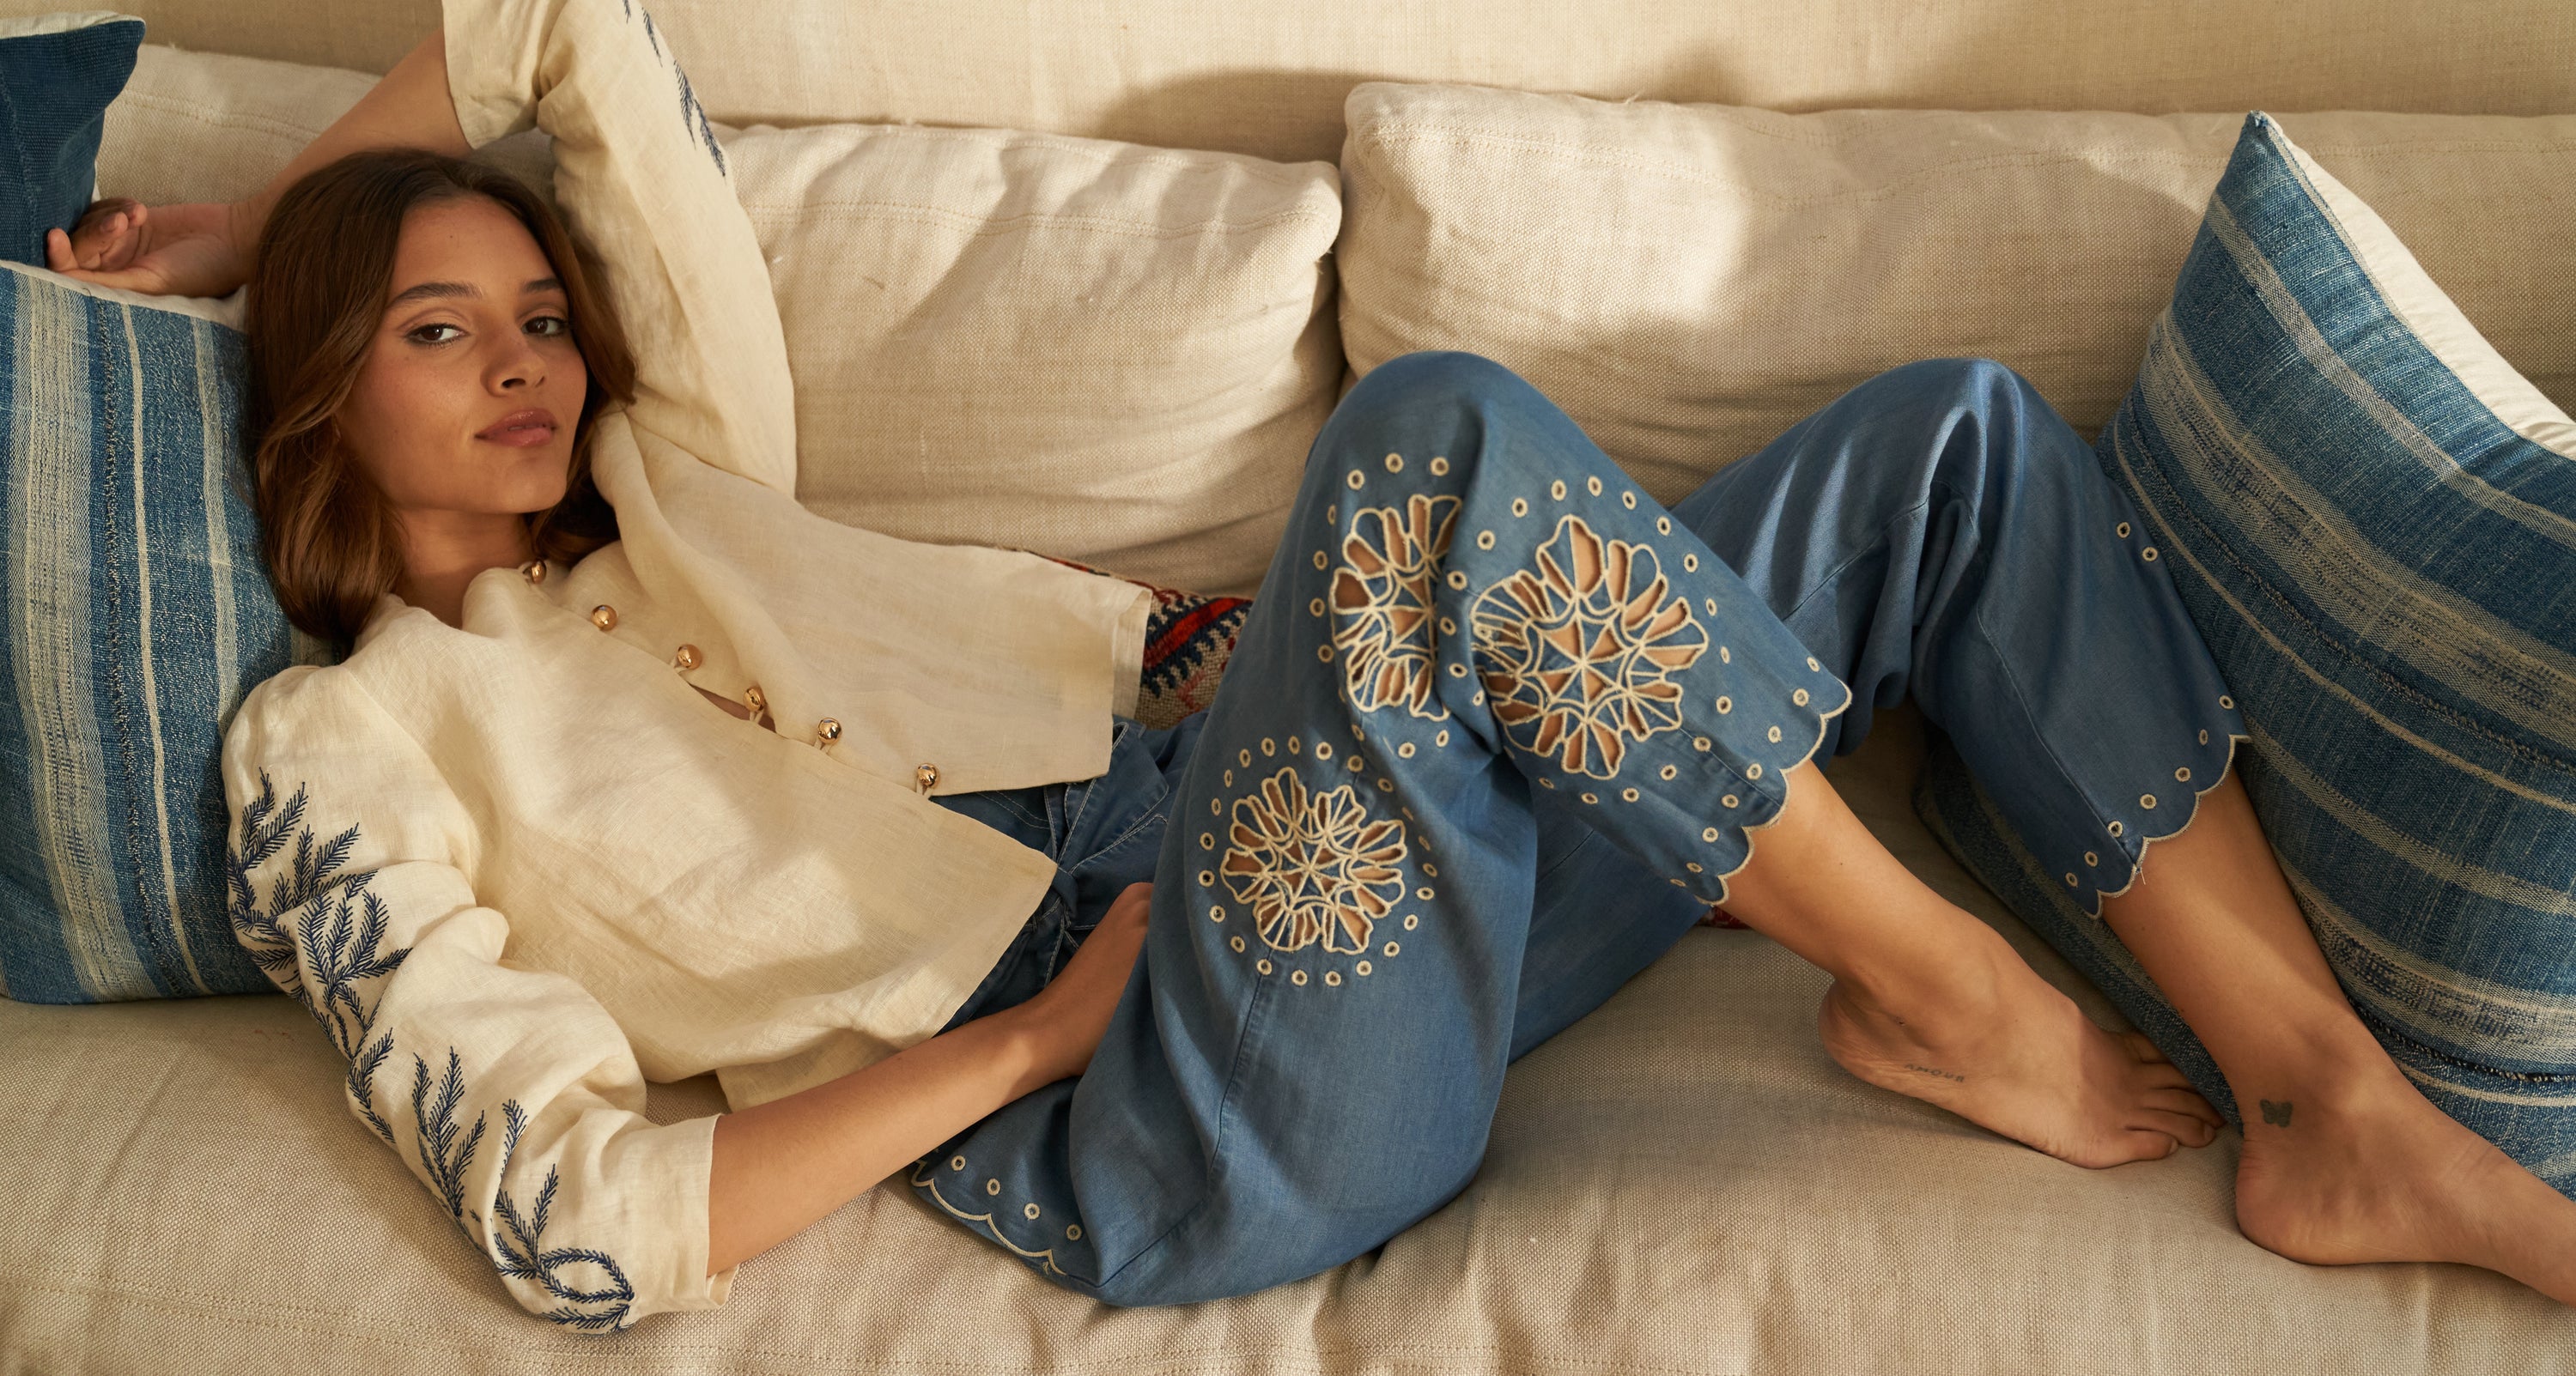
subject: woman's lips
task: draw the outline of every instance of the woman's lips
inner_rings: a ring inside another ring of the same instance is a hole
[[[511,414],[482,431],[478,432],[477,438],[515,447],[527,447],[545,444],[554,437],[557,426],[555,418],[551,412],[542,408],[532,408]]]

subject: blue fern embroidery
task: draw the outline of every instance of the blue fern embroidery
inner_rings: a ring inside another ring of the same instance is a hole
[[[701,143],[721,174],[729,175],[727,161],[712,128],[712,122],[695,94],[691,82],[673,54],[665,53],[659,42],[657,27],[649,11],[639,9],[629,0],[625,0],[624,10],[630,20],[640,14],[643,30],[656,58],[667,63],[676,77],[683,121],[695,138]]]
[[[370,887],[375,870],[343,873],[360,833],[355,825],[324,841],[305,822],[308,794],[302,786],[281,805],[273,781],[262,771],[259,795],[245,804],[227,863],[228,916],[237,937],[270,979],[304,1006],[348,1064],[346,1087],[364,1122],[387,1146],[396,1146],[394,1130],[374,1099],[375,1077],[393,1051],[391,1033],[375,1031],[376,1006],[363,996],[362,985],[394,973],[411,953],[409,946],[383,951],[390,916]],[[635,1290],[611,1255],[588,1248],[544,1248],[543,1237],[559,1184],[559,1171],[551,1165],[533,1208],[523,1211],[505,1188],[496,1192],[488,1259],[502,1278],[533,1281],[559,1303],[540,1317],[585,1331],[611,1331],[628,1323]],[[441,1202],[471,1242],[482,1217],[467,1204],[465,1180],[487,1129],[482,1112],[465,1128],[456,1119],[467,1093],[460,1055],[451,1046],[434,1092],[427,1058],[416,1054],[412,1090],[416,1154]],[[506,1180],[529,1115],[514,1098],[503,1103],[505,1126],[500,1178]],[[253,873],[282,855],[287,859],[263,902]]]

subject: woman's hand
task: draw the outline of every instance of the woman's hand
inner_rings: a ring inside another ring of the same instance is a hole
[[[1124,889],[1065,966],[1041,991],[1013,1010],[1030,1029],[1049,1082],[1081,1074],[1087,1068],[1138,959],[1147,927],[1152,884],[1139,882]]]
[[[233,203],[191,203],[152,207],[127,198],[108,198],[91,204],[70,232],[49,229],[46,240],[47,267],[81,281],[146,293],[203,297],[226,295],[247,280],[254,245],[243,232],[243,208]]]

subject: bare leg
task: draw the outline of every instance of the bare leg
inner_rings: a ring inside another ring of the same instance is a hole
[[[2244,1115],[2245,1146],[2237,1180],[2237,1216],[2247,1238],[2286,1257],[2318,1264],[2403,1260],[2460,1262],[2503,1272],[2562,1302],[2576,1304],[2576,1205],[2428,1102],[2401,1073],[2352,1011],[2298,910],[2240,782],[2232,775],[2205,796],[2186,831],[2156,843],[2134,886],[2103,904],[2104,917],[2216,1059]]]
[[[1938,897],[1884,850],[1811,761],[1790,772],[1788,803],[1776,822],[1755,834],[1752,857],[1727,883],[1727,911],[1837,977],[1819,1009],[1819,1031],[1835,1060],[1862,1080],[1930,1102],[2064,1160],[2095,1168],[2157,1157],[2211,1141],[2223,1120],[2140,1035],[2116,1036],[2091,1022],[2072,1001],[2037,975],[1993,929]]]

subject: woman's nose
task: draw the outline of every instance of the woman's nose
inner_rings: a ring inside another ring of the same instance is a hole
[[[530,387],[542,383],[545,378],[543,358],[524,334],[513,333],[514,344],[504,346],[506,354],[496,362],[493,375],[495,389],[501,391]]]

